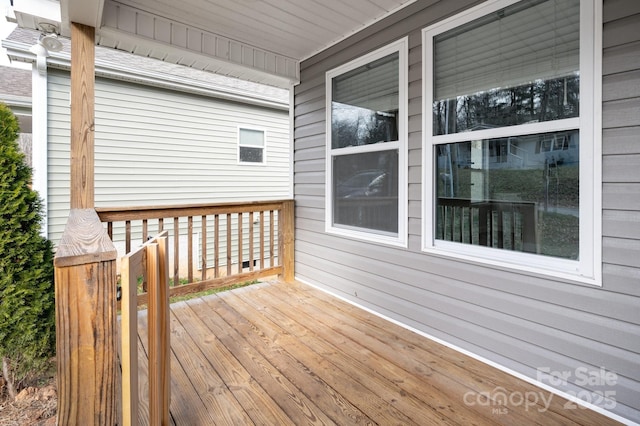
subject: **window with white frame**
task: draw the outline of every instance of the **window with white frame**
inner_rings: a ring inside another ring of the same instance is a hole
[[[407,72],[406,68],[407,40],[403,39],[326,73],[327,103],[326,223],[328,232],[397,245],[406,245],[406,138]]]
[[[265,163],[265,133],[263,130],[259,130],[247,128],[239,128],[239,134],[238,139],[239,143],[238,152],[239,163]]]
[[[600,64],[599,29],[592,26],[600,12],[594,0],[491,0],[459,15],[423,30],[423,42],[425,63],[424,108],[424,184],[424,250],[596,283],[600,275],[600,187],[601,175],[599,137]]]

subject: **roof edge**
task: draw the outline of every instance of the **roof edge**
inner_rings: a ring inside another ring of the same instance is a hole
[[[95,75],[123,81],[134,82],[150,86],[157,87],[195,94],[242,103],[289,111],[289,102],[265,96],[257,95],[249,91],[209,83],[209,84],[196,80],[158,72],[146,71],[112,63],[104,60],[96,59],[95,64]],[[11,59],[26,62],[32,62],[36,61],[36,55],[29,51],[30,45],[12,40],[3,40],[2,45]],[[47,62],[47,66],[52,68],[69,70],[71,66],[69,53],[60,52],[50,52]]]

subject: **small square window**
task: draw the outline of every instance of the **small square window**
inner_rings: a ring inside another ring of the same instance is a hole
[[[265,131],[260,130],[241,128],[239,130],[239,162],[244,163],[265,163]]]

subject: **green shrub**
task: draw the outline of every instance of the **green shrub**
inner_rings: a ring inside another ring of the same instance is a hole
[[[19,150],[17,140],[19,126],[16,118],[6,105],[0,104],[0,313],[0,354],[3,364],[3,372],[10,389],[14,391],[31,375],[46,367],[48,359],[55,354],[55,314],[53,268],[53,250],[50,242],[40,234],[42,205],[37,193],[31,189],[32,170],[25,164],[24,156]]]

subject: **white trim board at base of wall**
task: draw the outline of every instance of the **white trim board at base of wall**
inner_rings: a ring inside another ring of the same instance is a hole
[[[309,282],[296,276],[295,280],[328,294],[365,311],[419,335],[456,351],[499,370],[556,395],[587,409],[594,411],[628,426],[640,426],[640,424],[632,421],[579,398],[566,392],[534,379],[482,356],[476,354],[425,332],[410,326],[337,294],[315,284]]]

